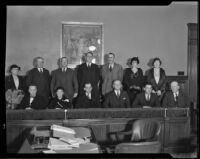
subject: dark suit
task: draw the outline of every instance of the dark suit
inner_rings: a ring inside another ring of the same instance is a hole
[[[126,108],[130,107],[130,103],[129,98],[127,92],[121,90],[120,97],[117,97],[116,93],[113,91],[109,92],[105,97],[104,107],[107,108]]]
[[[52,98],[49,105],[48,104],[48,108],[53,109],[59,108],[62,109],[67,109],[71,108],[71,103],[63,100],[66,100],[68,98],[64,98],[60,100],[56,97],[54,98]]]
[[[162,105],[164,107],[189,107],[189,102],[188,98],[183,92],[179,91],[179,94],[177,98],[179,100],[175,101],[174,95],[172,91],[169,92],[168,91],[164,97]]]
[[[58,69],[57,69],[53,71],[52,72],[51,89],[52,95],[55,96],[55,92],[58,87],[63,87],[64,89],[64,96],[70,99],[70,101],[71,101],[74,94],[74,93],[78,93],[78,84],[76,75],[75,71],[71,70],[73,69],[67,68],[66,72],[62,72],[62,69],[60,68]]]
[[[147,101],[146,96],[145,98],[145,93],[143,92],[139,94],[138,94],[135,99],[132,105],[132,107],[140,107],[147,106],[156,107],[160,107],[160,105],[157,95],[156,95],[152,93],[151,93],[150,97],[150,101]]]
[[[33,100],[31,104],[30,103],[30,95],[25,95],[21,102],[17,108],[18,109],[24,109],[30,106],[32,109],[45,109],[47,105],[47,103],[43,96],[36,95]]]
[[[16,88],[13,77],[14,76],[10,75],[6,77],[5,80],[5,91],[9,90],[7,89],[15,90]],[[26,85],[25,81],[22,76],[18,76],[19,82],[18,90],[19,88],[19,90],[23,90],[25,93],[26,89]]]
[[[44,96],[45,100],[49,101],[50,91],[50,78],[49,71],[47,69],[43,68],[43,73],[39,72],[37,68],[35,68],[31,69],[28,73],[26,82],[28,87],[29,86],[32,84],[33,84],[37,86],[37,94],[41,96]]]
[[[166,81],[166,77],[164,69],[160,68],[160,78],[157,84],[154,76],[154,68],[153,68],[151,69],[150,70],[147,76],[147,81],[152,84],[152,86],[153,90],[157,91],[159,90],[164,91],[165,89]]]
[[[85,93],[80,95],[79,96],[77,100],[75,108],[99,108],[101,107],[100,100],[98,95],[95,95],[92,91],[91,95],[91,99],[88,98]]]
[[[98,65],[92,63],[90,68],[87,67],[86,63],[84,63],[80,65],[77,70],[77,76],[79,87],[79,92],[80,94],[84,94],[84,90],[83,90],[85,83],[91,83],[91,84],[93,88],[93,90],[95,94],[99,94],[98,82],[100,81],[100,68],[99,70]]]

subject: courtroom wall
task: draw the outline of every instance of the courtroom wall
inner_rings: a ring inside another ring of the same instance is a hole
[[[195,5],[173,4],[168,6],[7,6],[6,49],[5,70],[7,70],[8,66],[14,63],[20,65],[22,69],[21,74],[24,75],[26,71],[32,68],[32,59],[37,56],[41,56],[45,58],[45,67],[51,71],[57,68],[57,60],[60,54],[60,45],[61,21],[95,22],[104,22],[104,53],[113,52],[116,54],[116,61],[121,64],[124,68],[128,66],[126,64],[128,57],[137,56],[140,58],[140,66],[143,70],[147,70],[149,67],[147,64],[152,57],[159,56],[163,62],[163,65],[168,75],[177,75],[177,71],[184,71],[187,75],[187,23],[197,23],[197,6]]]

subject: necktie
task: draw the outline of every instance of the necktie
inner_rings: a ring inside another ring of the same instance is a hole
[[[109,69],[111,73],[112,70],[112,66],[110,64]]]
[[[177,103],[178,99],[178,95],[179,94],[175,93],[175,100]]]
[[[66,68],[62,68],[64,69],[61,71],[66,72]]]
[[[41,74],[43,71],[43,69],[42,68],[39,69],[40,71]]]

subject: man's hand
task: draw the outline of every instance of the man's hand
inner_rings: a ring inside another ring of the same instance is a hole
[[[161,91],[159,89],[157,92],[158,97],[159,96],[161,95]]]
[[[32,108],[30,107],[28,107],[24,109],[28,110],[32,110]]]
[[[155,90],[152,90],[152,93],[156,93]]]
[[[143,106],[143,108],[153,108],[150,106]]]
[[[74,97],[75,99],[78,95],[78,93],[74,93],[73,99]]]

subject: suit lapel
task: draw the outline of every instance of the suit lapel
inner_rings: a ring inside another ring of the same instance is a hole
[[[11,74],[10,79],[11,84],[16,90],[16,88],[13,77]]]

